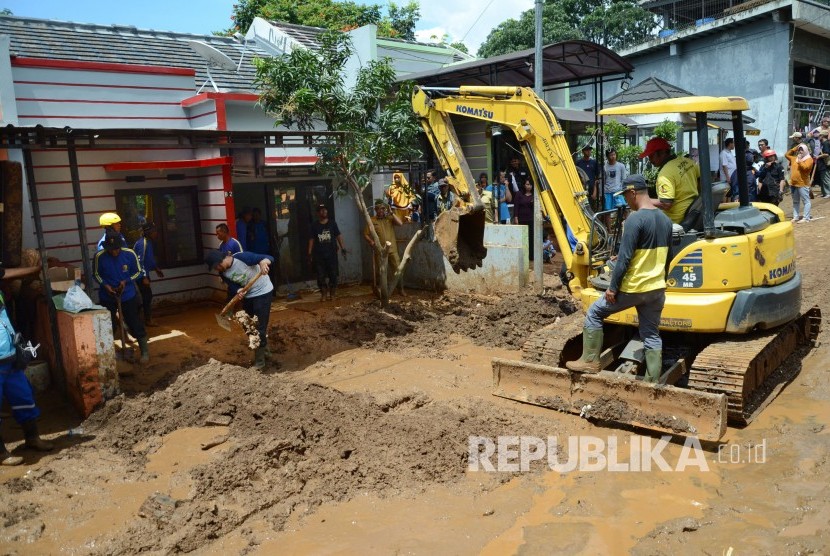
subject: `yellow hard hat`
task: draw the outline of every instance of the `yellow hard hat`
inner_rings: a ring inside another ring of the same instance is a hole
[[[110,212],[104,213],[99,217],[99,226],[110,226],[116,223],[121,222],[121,218],[115,213]]]

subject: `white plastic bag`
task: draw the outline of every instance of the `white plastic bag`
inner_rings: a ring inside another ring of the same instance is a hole
[[[76,313],[88,309],[94,308],[94,305],[92,301],[78,284],[73,284],[68,290],[65,295],[63,306],[63,309],[69,312]]]

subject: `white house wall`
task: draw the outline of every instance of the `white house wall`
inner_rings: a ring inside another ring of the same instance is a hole
[[[182,100],[193,95],[194,76],[169,75],[24,67],[12,67],[19,125],[24,126],[42,125],[46,127],[101,128],[128,128],[189,129],[195,116],[186,114],[181,105]]]

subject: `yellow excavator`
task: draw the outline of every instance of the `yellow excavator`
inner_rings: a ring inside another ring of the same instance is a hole
[[[796,268],[793,227],[780,208],[769,203],[748,202],[742,112],[749,108],[745,99],[737,97],[687,97],[605,109],[600,115],[687,113],[695,118],[699,145],[708,145],[709,114],[729,114],[735,137],[739,182],[739,202],[724,202],[729,184],[712,182],[709,172],[701,172],[700,194],[673,233],[665,303],[660,327],[664,345],[664,369],[658,385],[643,382],[644,354],[637,333],[637,315],[633,308],[607,318],[601,372],[592,374],[569,371],[563,365],[581,354],[583,316],[577,313],[531,333],[523,349],[522,361],[493,359],[494,395],[577,414],[590,418],[715,441],[724,435],[728,423],[745,424],[753,418],[785,383],[766,380],[799,345],[811,343],[818,335],[822,317],[817,307],[801,314],[801,277]],[[619,244],[621,224],[609,229],[603,223],[623,221],[591,209],[586,191],[552,109],[529,88],[504,86],[464,86],[456,88],[415,88],[412,105],[459,201],[455,208],[438,216],[436,238],[456,271],[480,266],[487,252],[483,244],[484,211],[450,116],[473,118],[510,129],[516,136],[565,261],[569,289],[586,310],[608,287],[609,270]],[[708,169],[708,148],[700,149],[700,165]]]

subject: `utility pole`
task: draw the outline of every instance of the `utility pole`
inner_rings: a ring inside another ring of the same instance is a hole
[[[537,291],[540,294],[544,292],[543,277],[543,259],[542,250],[543,226],[541,212],[541,199],[539,193],[540,184],[536,183],[534,189],[534,214],[533,239],[534,273]],[[534,74],[534,90],[537,96],[544,99],[543,82],[543,60],[542,55],[543,45],[542,24],[543,0],[535,0],[535,51]]]

